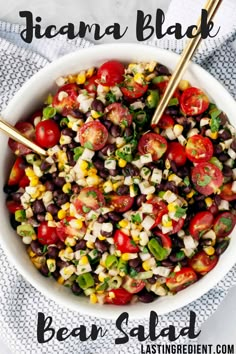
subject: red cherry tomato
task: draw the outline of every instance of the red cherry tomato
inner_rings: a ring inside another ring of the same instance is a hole
[[[169,115],[163,114],[157,126],[162,129],[165,130],[168,128],[172,128],[174,126],[175,122],[173,118]]]
[[[123,283],[122,287],[130,293],[133,294],[140,292],[145,286],[145,282],[144,281],[135,279],[128,276],[126,276]]]
[[[114,60],[112,60],[105,62],[98,70],[98,71],[97,75],[100,83],[105,86],[113,86],[122,82],[125,71],[124,65],[118,61]]]
[[[153,160],[157,160],[161,158],[163,156],[167,149],[167,142],[165,138],[158,134],[154,133],[148,133],[143,135],[139,141],[138,145],[138,149],[139,153],[143,155],[144,154],[151,153]]]
[[[158,217],[158,214],[164,210],[167,212],[167,206],[165,202],[158,197],[156,196],[152,197],[154,198],[148,200],[147,202],[148,204],[152,204],[153,208],[152,214],[157,217]]]
[[[214,217],[213,216],[209,211],[202,211],[198,213],[191,219],[189,226],[189,231],[192,237],[196,239],[197,240],[201,237],[201,233],[206,231],[210,230],[213,224]]]
[[[132,123],[132,116],[129,111],[127,107],[120,103],[112,103],[106,107],[105,112],[109,120],[116,125],[120,125],[126,127],[126,126],[130,126]]]
[[[195,163],[202,162],[206,162],[210,160],[213,155],[213,145],[210,139],[206,137],[204,137],[200,135],[195,135],[191,137],[190,137],[187,142],[186,149],[187,158],[191,161]]]
[[[155,222],[151,228],[152,229],[158,226],[161,222],[163,216],[168,213],[168,211],[165,205],[165,208],[160,210],[156,215]]]
[[[164,80],[166,81],[162,81],[158,83],[154,84],[159,90],[161,95],[163,95],[168,85],[169,81],[170,80]],[[179,101],[180,97],[180,92],[178,88],[174,91],[173,97],[178,99]]]
[[[78,235],[78,230],[70,226],[69,222],[72,220],[76,220],[75,218],[71,217],[66,217],[66,218],[60,221],[56,228],[56,231],[57,235],[62,242],[64,242],[67,237],[73,237]]]
[[[74,204],[78,212],[88,213],[91,210],[96,210],[105,205],[105,200],[103,195],[100,191],[100,190],[94,187],[84,187],[80,192],[77,198],[75,199]]]
[[[170,291],[174,293],[176,293],[186,288],[190,285],[197,281],[197,276],[193,269],[192,269],[188,267],[184,267],[179,271],[171,274],[173,275],[171,276],[166,279],[166,284]]]
[[[232,191],[232,182],[230,182],[224,185],[223,186],[220,196],[223,199],[228,201],[232,201],[236,200],[236,193]]]
[[[123,253],[136,253],[140,251],[139,247],[135,245],[133,240],[127,235],[121,231],[120,230],[116,230],[114,236],[114,243],[117,249]]]
[[[218,256],[215,254],[211,256],[209,256],[203,251],[201,251],[196,254],[189,260],[189,264],[192,269],[197,273],[204,275],[213,269],[216,265],[218,261]]]
[[[26,137],[33,141],[34,141],[35,137],[35,130],[32,124],[28,122],[17,122],[15,126],[17,130],[21,133]],[[28,147],[27,147],[20,143],[15,141],[10,138],[8,142],[8,144],[11,150],[17,155],[25,155],[32,152],[31,151]]]
[[[20,157],[18,157],[15,162],[11,170],[10,175],[8,181],[8,185],[15,185],[19,184],[20,181],[24,175],[25,174],[24,169],[21,168],[21,166],[23,163],[23,159]]]
[[[132,294],[128,292],[124,289],[122,288],[118,288],[120,289],[114,289],[110,290],[108,294],[105,297],[105,303],[109,304],[120,305],[124,305],[130,302],[133,296]],[[109,296],[109,294],[112,295],[114,296]]]
[[[153,232],[156,236],[160,237],[162,244],[163,248],[171,249],[172,247],[172,241],[170,237],[166,234],[164,234],[160,231],[158,230],[153,231]]]
[[[39,225],[37,234],[38,238],[38,240],[41,244],[46,245],[55,244],[58,240],[58,236],[55,227],[52,227],[48,226],[48,222],[46,220]]]
[[[201,90],[197,88],[193,87],[187,88],[189,89],[184,90],[181,96],[180,101],[180,106],[183,113],[189,116],[198,115],[204,112],[208,109],[209,105],[209,100],[205,93]]]
[[[105,145],[107,141],[108,137],[108,132],[105,126],[101,123],[97,121],[92,121],[94,122],[89,122],[84,124],[80,129],[78,133],[81,145],[92,150],[96,151],[102,149]]]
[[[19,187],[24,188],[29,185],[30,181],[28,177],[25,175],[23,177],[19,182]]]
[[[52,102],[52,106],[56,108],[57,112],[58,112],[66,116],[69,113],[74,109],[78,109],[79,107],[79,103],[77,100],[78,92],[79,88],[75,83],[73,84],[67,84],[61,87],[53,98]],[[60,94],[62,92],[66,92],[67,96],[61,99]]]
[[[203,162],[198,164],[192,169],[192,173],[191,176],[196,190],[200,193],[206,196],[216,192],[218,188],[222,186],[223,180],[223,176],[221,171],[219,168],[212,164],[207,162]]]
[[[36,140],[37,144],[44,148],[48,148],[52,147],[58,143],[60,139],[60,135],[61,135],[59,128],[56,122],[50,119],[46,120],[44,120],[38,123],[36,127]]]
[[[174,234],[178,232],[183,228],[185,220],[186,219],[182,218],[177,221],[173,220],[172,221],[172,225],[173,227],[172,232],[171,230],[168,234],[170,235]]]
[[[35,120],[36,118],[40,118],[41,120],[42,116],[42,110],[38,110],[32,114],[27,120],[27,122],[31,123],[34,127],[35,125]]]
[[[6,203],[7,208],[10,213],[13,214],[16,212],[14,211],[21,210],[23,209],[23,206],[18,202],[16,202],[12,200],[7,200]]]
[[[113,194],[109,195],[109,205],[113,207],[114,207],[114,211],[119,213],[123,213],[131,208],[134,202],[134,198],[127,195],[120,196],[116,194]]]
[[[213,229],[216,234],[217,237],[222,238],[227,237],[232,231],[233,230],[236,223],[236,216],[229,212],[223,212],[219,214],[214,221],[214,224]]]
[[[124,81],[124,82],[120,89],[125,97],[125,98],[130,99],[136,99],[141,97],[144,95],[148,88],[148,85],[144,84],[145,85],[141,85],[134,81],[135,80],[131,77]]]
[[[89,78],[87,82],[85,82],[84,86],[84,90],[85,88],[89,93],[93,93],[96,94],[97,90],[98,83],[97,82],[98,78],[96,75]]]
[[[179,142],[170,142],[168,145],[167,151],[166,154],[166,158],[173,162],[179,167],[185,165],[187,159],[185,149]]]

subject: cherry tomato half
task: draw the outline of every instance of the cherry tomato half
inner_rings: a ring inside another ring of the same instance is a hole
[[[107,119],[109,120],[116,125],[120,125],[124,127],[129,126],[132,124],[132,116],[129,111],[127,107],[120,103],[112,103],[106,107],[105,112],[107,115]]]
[[[207,162],[203,162],[198,164],[192,169],[192,173],[191,176],[196,190],[200,193],[206,196],[216,192],[218,188],[222,186],[223,180],[223,176],[221,171],[219,168],[212,164]]]
[[[145,282],[141,280],[135,279],[128,276],[127,275],[124,279],[124,284],[123,282],[122,287],[130,293],[133,294],[140,292],[145,286]]]
[[[163,95],[166,90],[167,87],[169,82],[169,78],[168,80],[162,81],[158,83],[154,84],[159,90],[161,95]],[[180,97],[180,90],[177,88],[174,93],[173,96],[173,97],[178,99],[179,101]]]
[[[80,192],[78,196],[75,200],[74,202],[75,208],[79,211],[77,212],[87,213],[91,210],[96,210],[105,205],[105,200],[103,195],[100,191],[100,190],[94,187],[84,187]]]
[[[211,256],[209,256],[202,250],[196,254],[189,260],[189,264],[194,270],[196,272],[202,275],[204,275],[213,269],[216,265],[218,261],[218,256],[215,254]]]
[[[78,235],[78,230],[70,226],[69,222],[72,220],[76,220],[75,218],[71,217],[66,217],[65,219],[61,220],[58,224],[56,228],[56,231],[57,235],[62,242],[64,242],[67,237],[73,237],[77,235]]]
[[[156,236],[160,237],[162,244],[163,248],[171,249],[172,247],[172,241],[170,237],[166,234],[164,234],[160,231],[158,230],[153,231],[153,232]]]
[[[55,227],[52,227],[48,226],[48,222],[46,220],[39,225],[37,233],[38,239],[39,242],[44,245],[55,244],[58,240],[58,236]]]
[[[180,101],[180,106],[183,113],[189,116],[198,115],[204,112],[208,109],[209,105],[209,100],[205,93],[201,90],[197,88],[193,87],[187,88],[189,89],[184,90],[181,96]]]
[[[113,86],[122,82],[123,81],[123,77],[125,70],[124,65],[118,61],[114,60],[110,60],[101,65],[101,66],[98,70],[97,76],[99,80],[100,83],[105,86]]]
[[[198,213],[191,219],[189,226],[189,231],[192,237],[196,239],[197,241],[200,237],[202,232],[205,231],[203,232],[210,230],[213,224],[213,222],[214,218],[211,212],[207,211],[202,211]]]
[[[64,85],[59,89],[57,93],[53,98],[52,102],[52,106],[56,108],[57,112],[58,112],[66,116],[68,114],[74,109],[79,108],[79,102],[77,101],[78,91],[79,87],[74,83],[72,84],[68,84]],[[64,97],[59,97],[61,96],[60,92],[64,92],[68,95]]]
[[[135,245],[133,240],[127,235],[121,231],[120,230],[116,230],[114,236],[114,243],[117,249],[123,253],[136,253],[140,251],[139,247]]]
[[[21,166],[23,163],[23,159],[20,157],[18,157],[15,162],[11,170],[10,175],[8,181],[8,185],[15,185],[19,184],[20,180],[21,180],[25,173],[23,168]]]
[[[185,165],[187,157],[186,156],[185,148],[178,142],[170,142],[167,149],[166,156],[167,159],[174,162],[178,167]]]
[[[56,122],[51,119],[47,119],[49,120],[44,120],[38,123],[36,127],[36,140],[37,144],[44,148],[48,148],[52,147],[58,143],[60,139],[60,135],[61,135],[59,128]]]
[[[98,77],[95,75],[88,79],[88,81],[86,81],[84,85],[84,89],[86,89],[89,93],[93,93],[96,94],[97,90],[98,82],[97,84]]]
[[[23,209],[23,205],[22,207],[21,203],[13,201],[14,200],[7,200],[6,203],[7,208],[10,213],[13,214],[16,212],[14,211],[21,210]]]
[[[148,133],[143,135],[139,141],[138,145],[138,149],[139,153],[143,155],[144,154],[151,153],[153,160],[157,160],[161,158],[163,156],[167,149],[167,142],[165,138],[158,134],[154,133]]]
[[[232,213],[228,212],[223,212],[219,214],[214,221],[214,224],[213,229],[216,234],[217,237],[222,238],[227,237],[232,231],[233,230],[236,223],[236,218]]]
[[[131,209],[132,206],[134,202],[134,198],[127,195],[120,196],[116,194],[111,194],[113,195],[109,195],[109,205],[113,207],[114,207],[115,212],[122,213],[130,209]]]
[[[228,183],[224,185],[223,186],[220,196],[223,199],[228,201],[232,201],[236,200],[236,193],[232,191],[232,182]]]
[[[172,128],[174,126],[175,122],[173,118],[169,115],[163,114],[157,126],[162,129],[165,130],[168,128]]]
[[[28,122],[18,122],[17,124],[16,122],[15,128],[26,137],[31,140],[34,141],[35,139],[35,130],[32,124]],[[10,148],[14,153],[14,154],[19,156],[21,155],[25,155],[29,153],[31,153],[31,151],[29,148],[22,144],[18,142],[17,142],[10,138],[8,142],[8,144]]]
[[[173,273],[171,273],[171,276],[166,279],[166,284],[168,288],[169,288],[171,292],[176,293],[186,288],[190,285],[197,281],[197,276],[193,269],[192,269],[188,267],[185,267],[180,270],[180,271]]]
[[[105,126],[101,123],[97,121],[93,121],[91,122],[85,123],[80,129],[78,133],[81,145],[92,150],[96,151],[102,149],[105,145],[107,141],[108,137],[108,132]]]
[[[210,160],[213,155],[213,145],[210,139],[206,137],[204,137],[200,135],[195,135],[191,137],[190,137],[187,142],[186,149],[187,158],[191,161],[195,163],[202,162],[206,162]]]
[[[136,99],[142,97],[147,90],[148,89],[148,85],[144,84],[145,85],[141,85],[134,81],[135,80],[131,77],[124,81],[124,82],[122,87],[120,88],[125,98],[130,99]]]
[[[28,177],[27,177],[25,174],[19,182],[19,187],[24,188],[29,185],[30,181]]]
[[[124,289],[122,288],[120,288],[116,289],[111,289],[105,297],[105,303],[109,304],[120,305],[124,305],[130,302],[133,296],[133,295]],[[111,294],[114,296],[109,296],[109,294]]]

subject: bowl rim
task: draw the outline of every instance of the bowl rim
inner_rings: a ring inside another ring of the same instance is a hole
[[[109,307],[99,306],[95,305],[87,306],[82,305],[78,302],[76,307],[64,298],[60,293],[50,291],[50,287],[37,283],[32,274],[16,259],[12,256],[10,246],[6,239],[2,235],[0,230],[0,242],[10,262],[15,266],[17,270],[27,281],[48,298],[55,301],[58,304],[71,310],[76,311],[82,314],[100,318],[115,319],[117,315],[125,311],[128,312],[132,319],[139,319],[148,317],[151,310],[155,310],[155,302],[148,304],[141,304],[139,309],[133,305],[127,305],[120,307],[109,305]],[[48,73],[56,67],[76,58],[90,55],[95,54],[99,51],[112,51],[115,47],[115,50],[128,50],[132,53],[132,49],[137,50],[137,49],[150,51],[150,58],[155,50],[158,58],[158,52],[170,56],[173,61],[178,59],[179,55],[171,51],[148,45],[133,43],[111,43],[92,46],[87,48],[79,49],[74,52],[65,55],[48,64],[26,81],[10,101],[3,112],[3,116],[8,116],[12,112],[19,97],[29,90],[30,86],[38,80],[44,73]],[[215,286],[226,274],[233,266],[236,261],[232,256],[225,259],[220,275],[217,275],[214,269],[201,280],[202,287],[199,287],[199,281],[181,292],[188,296],[178,296],[180,293],[171,298],[173,299],[166,305],[164,310],[160,309],[157,314],[166,314],[172,311],[177,310],[200,298]],[[201,74],[207,79],[213,82],[217,90],[223,90],[224,98],[232,105],[236,107],[236,103],[232,97],[222,84],[218,82],[215,78],[196,63],[190,62],[186,71],[191,71],[199,75]],[[213,276],[215,273],[216,277]]]

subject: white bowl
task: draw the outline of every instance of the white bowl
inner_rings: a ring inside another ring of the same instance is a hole
[[[87,298],[74,296],[69,289],[60,285],[53,279],[43,277],[33,265],[30,260],[21,239],[10,226],[8,212],[5,206],[5,197],[2,188],[7,179],[12,161],[12,154],[7,145],[7,138],[1,133],[0,142],[2,151],[0,161],[0,183],[1,187],[0,196],[0,241],[9,259],[26,280],[47,297],[52,299],[57,303],[81,313],[93,316],[114,319],[123,311],[128,311],[131,318],[135,319],[148,317],[151,310],[156,311],[159,315],[164,314],[184,306],[197,299],[215,286],[217,282],[221,280],[236,262],[236,237],[232,237],[229,247],[221,257],[216,267],[201,280],[174,296],[160,298],[149,304],[139,303],[125,306],[103,305],[91,305]],[[173,70],[178,60],[179,56],[171,52],[152,47],[135,44],[110,44],[96,46],[86,49],[80,50],[65,56],[48,65],[31,78],[17,93],[3,113],[5,119],[14,125],[19,119],[23,119],[39,107],[49,92],[55,89],[55,79],[62,75],[74,73],[92,66],[98,66],[110,59],[116,59],[126,63],[138,61],[147,61],[154,60],[163,64]],[[191,82],[191,84],[203,89],[211,98],[228,116],[233,124],[236,125],[236,103],[223,86],[208,73],[196,64],[191,63],[184,77]]]

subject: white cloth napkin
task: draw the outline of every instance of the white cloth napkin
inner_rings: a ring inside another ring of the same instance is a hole
[[[119,346],[114,344],[114,339],[119,333],[116,328],[114,321],[93,318],[88,316],[83,316],[61,307],[45,297],[24,280],[17,270],[11,265],[0,246],[0,257],[1,261],[0,272],[0,335],[14,353],[21,354],[53,354],[57,353],[64,354],[92,354],[101,353],[105,354],[111,352],[133,354],[140,352],[140,344],[137,340],[133,339],[126,345]],[[72,42],[67,41],[63,38],[34,42],[31,46],[27,46],[19,39],[20,26],[6,23],[0,23],[0,67],[5,76],[0,76],[0,110],[4,108],[12,96],[28,78],[49,62],[57,57],[73,50],[89,46],[88,42],[79,39]],[[197,312],[197,325],[199,329],[201,325],[215,311],[231,287],[236,284],[236,267],[234,267],[218,285],[198,300],[179,310],[160,317],[161,328],[174,323],[177,329],[188,325],[190,310]],[[236,54],[232,49],[231,44],[234,35],[230,32],[227,36],[227,42],[215,43],[214,52],[212,46],[205,44],[205,52],[198,54],[196,60],[226,86],[231,93],[236,97]],[[58,328],[65,326],[71,329],[83,323],[89,330],[92,322],[110,331],[108,335],[95,341],[81,342],[76,338],[71,338],[64,342],[59,343],[55,339],[43,345],[37,342],[36,333],[36,323],[38,311],[44,312],[46,316],[52,316],[54,327]],[[164,47],[179,52],[183,44],[176,41],[159,41],[152,44]],[[130,321],[129,328],[142,324],[148,330],[148,320]],[[175,343],[182,343],[187,341],[183,337]],[[155,343],[160,344],[169,343],[163,339]],[[179,2],[173,0],[173,4]],[[183,0],[187,3],[191,1]]]

